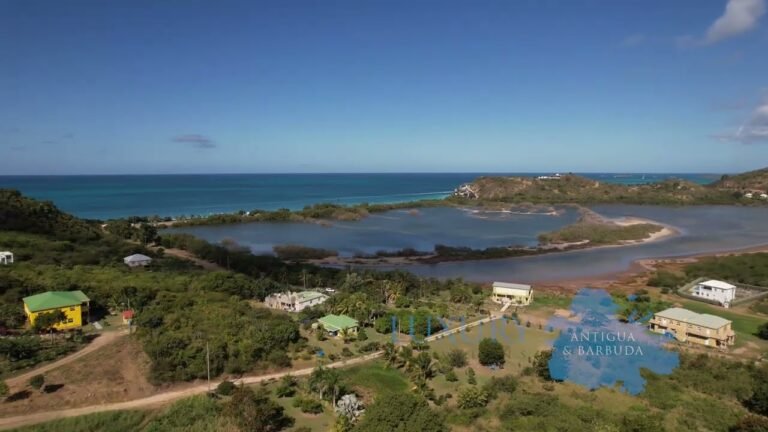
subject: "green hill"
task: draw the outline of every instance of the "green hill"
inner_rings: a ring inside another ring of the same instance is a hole
[[[43,234],[60,240],[81,241],[88,241],[100,239],[100,230],[97,226],[60,211],[54,204],[48,201],[38,201],[24,196],[16,190],[0,189],[0,230],[11,231],[18,231],[36,234]]]
[[[679,179],[670,179],[662,182],[639,185],[625,185],[601,182],[572,174],[564,175],[557,178],[509,177],[481,177],[466,185],[460,187],[455,195],[479,200],[521,203],[545,203],[549,204],[566,203],[592,204],[605,203],[688,205],[686,204],[749,204],[768,203],[764,200],[745,200],[744,190],[768,190],[768,168],[734,176],[724,176],[722,180],[709,185],[702,185]]]

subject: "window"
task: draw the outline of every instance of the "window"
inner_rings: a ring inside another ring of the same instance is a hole
[[[75,311],[75,307],[70,307],[69,311],[70,310],[71,311]]]
[[[70,317],[67,321],[67,323],[73,323],[73,319],[71,318]]]

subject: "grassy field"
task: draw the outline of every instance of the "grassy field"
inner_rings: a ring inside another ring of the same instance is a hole
[[[409,386],[407,379],[400,370],[392,368],[385,368],[382,362],[379,361],[355,367],[341,371],[343,376],[354,388],[364,388],[377,394],[397,392],[404,392],[408,390]]]
[[[518,326],[512,322],[506,322],[502,320],[497,320],[490,323],[472,328],[463,333],[447,336],[430,343],[433,350],[440,353],[445,353],[453,349],[458,348],[467,352],[470,362],[470,366],[474,364],[476,373],[480,376],[506,375],[510,373],[517,373],[525,367],[536,352],[549,346],[556,335],[545,330],[540,330],[534,327],[528,328]],[[505,347],[506,359],[506,369],[494,371],[481,366],[477,363],[478,351],[478,345],[481,339],[490,337],[498,339]]]
[[[64,431],[71,432],[121,432],[126,431],[139,430],[144,421],[148,413],[143,411],[117,411],[100,413],[54,421],[37,425],[14,429],[15,432],[60,432]]]

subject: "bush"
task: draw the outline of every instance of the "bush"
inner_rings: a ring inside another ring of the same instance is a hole
[[[41,390],[43,387],[45,382],[45,378],[43,374],[39,374],[34,376],[29,380],[29,385],[35,389]]]
[[[477,384],[475,371],[471,368],[470,367],[467,371],[467,380],[468,384],[473,385]]]
[[[460,391],[457,404],[460,408],[464,409],[481,408],[486,406],[489,401],[489,395],[485,390],[477,387],[469,387]]]
[[[362,342],[368,340],[368,337],[366,332],[364,328],[360,327],[357,334],[357,340]]]
[[[497,340],[489,338],[484,338],[479,345],[479,355],[478,355],[480,364],[487,366],[492,365],[503,365],[505,362],[505,355],[503,346]]]
[[[518,384],[517,380],[514,376],[508,375],[501,377],[492,377],[484,386],[484,388],[488,393],[491,397],[495,397],[500,391],[505,393],[512,394],[516,391]]]
[[[318,414],[323,412],[323,407],[321,402],[312,398],[301,397],[297,397],[293,402],[293,406],[299,408],[303,413],[314,414]]]
[[[224,380],[226,381],[223,381],[217,386],[216,391],[219,395],[228,396],[232,394],[236,388],[236,385],[232,382],[228,380]]]
[[[458,378],[456,374],[453,370],[451,370],[446,373],[445,374],[446,381],[450,382],[454,382],[458,381]]]
[[[446,355],[446,359],[449,365],[455,368],[459,368],[463,367],[467,365],[467,356],[466,352],[460,349],[456,348],[449,351]]]
[[[381,344],[379,342],[373,341],[362,345],[359,349],[360,354],[361,353],[369,353],[377,351],[381,348]]]
[[[685,281],[685,277],[668,271],[661,270],[656,272],[648,281],[648,285],[651,286],[661,288],[674,289],[682,285]]]

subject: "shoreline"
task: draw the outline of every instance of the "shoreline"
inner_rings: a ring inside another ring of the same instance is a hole
[[[704,258],[708,258],[759,253],[768,253],[768,243],[740,248],[668,257],[660,256],[633,260],[626,269],[577,278],[540,279],[531,283],[546,288],[557,288],[569,290],[579,289],[591,285],[599,287],[611,284],[621,280],[639,276],[656,270],[656,266],[662,264],[689,264],[697,262]]]
[[[607,218],[597,215],[603,223],[613,224],[621,226],[628,226],[642,224],[652,224],[661,227],[661,229],[651,233],[645,238],[636,240],[624,240],[616,244],[590,245],[589,240],[575,242],[540,245],[535,248],[518,248],[506,247],[511,251],[520,251],[519,256],[512,255],[505,257],[485,258],[489,259],[514,259],[547,254],[571,252],[582,250],[591,250],[635,246],[662,241],[681,235],[681,231],[673,226],[648,219],[633,217],[625,217],[613,219]],[[354,265],[358,265],[370,267],[389,266],[429,265],[445,262],[461,262],[480,261],[486,259],[470,257],[465,259],[451,259],[447,257],[442,257],[435,253],[425,253],[424,255],[400,256],[352,257],[333,256],[320,259],[314,259],[303,261],[306,263],[321,266],[340,267]],[[489,248],[477,250],[487,250]]]

